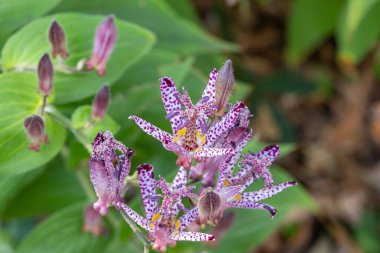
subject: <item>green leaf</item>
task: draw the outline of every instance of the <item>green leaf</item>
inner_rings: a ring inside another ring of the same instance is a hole
[[[312,50],[328,36],[333,33],[336,23],[338,14],[343,4],[343,0],[328,1],[314,0],[297,0],[293,2],[288,19],[287,25],[288,24],[286,37],[287,43],[287,57],[290,63],[298,63],[304,59]]]
[[[5,70],[10,71],[15,69],[32,68],[36,67],[41,56],[46,52],[50,52],[50,46],[46,34],[52,20],[57,20],[64,29],[67,36],[68,51],[70,55],[66,62],[66,64],[72,67],[76,66],[77,62],[84,58],[89,59],[91,55],[93,40],[96,28],[103,20],[104,16],[94,16],[79,14],[59,14],[36,20],[26,26],[10,38],[7,42],[2,52],[2,59]],[[122,75],[125,70],[144,55],[152,47],[154,40],[154,35],[147,30],[133,24],[118,20],[115,21],[118,36],[114,50],[107,65],[107,74],[100,78],[94,71],[87,73],[67,74],[56,71],[54,82],[55,103],[64,103],[79,100],[92,95],[96,93],[99,88],[106,83],[112,84]]]
[[[22,0],[16,0],[12,1],[6,0],[0,0],[0,47],[1,49],[6,40],[12,33],[15,30],[22,25],[35,18],[45,13],[57,5],[61,0],[30,0],[26,1]]]
[[[99,252],[103,252],[107,244],[108,240],[107,240],[110,235],[106,236],[95,237],[90,234],[82,232],[84,204],[80,203],[81,204],[75,204],[59,211],[37,226],[21,243],[18,249],[18,253],[42,253],[46,252],[53,253],[67,253],[90,252],[94,253]]]
[[[336,30],[339,51],[338,54],[339,59],[344,63],[353,64],[360,62],[367,52],[374,47],[374,46],[378,41],[380,33],[380,22],[377,21],[380,14],[380,1],[378,0],[359,1],[353,0],[348,0],[341,13],[339,21]]]
[[[26,117],[38,113],[42,102],[42,95],[36,92],[37,80],[35,74],[29,73],[7,73],[0,75],[0,96],[2,99],[2,106],[0,110],[0,150],[2,150],[0,157],[0,175],[15,174],[28,171],[44,164],[53,158],[60,150],[64,143],[66,135],[66,130],[61,126],[53,121],[49,116],[45,116],[45,121],[47,133],[49,140],[49,144],[42,144],[39,152],[30,151],[28,148],[29,142],[23,126],[23,122]]]
[[[184,81],[188,82],[184,80],[185,78],[188,74],[194,62],[194,58],[192,57],[188,57],[184,62],[180,63],[176,63],[168,65],[162,66],[159,70],[160,76],[168,76],[172,78],[173,78],[174,82],[183,86]]]
[[[116,134],[120,128],[118,124],[109,116],[106,114],[103,119],[97,121],[93,121],[91,116],[92,112],[92,107],[88,105],[78,107],[72,116],[72,126],[78,130],[84,133],[88,139],[89,143],[93,141],[93,140],[99,132],[102,132],[107,130],[113,132],[111,133]]]
[[[1,214],[2,219],[11,219],[23,217],[27,217],[47,215],[53,212],[61,209],[73,203],[86,199],[83,189],[80,184],[74,173],[66,170],[64,166],[64,162],[59,156],[45,166],[45,169],[42,174],[40,172],[38,178],[34,177],[32,182],[24,186],[7,204],[5,209]],[[24,178],[31,174],[28,171],[28,174],[23,174]]]
[[[182,18],[174,12],[166,2],[162,0],[136,1],[108,0],[106,5],[103,0],[82,1],[70,0],[65,0],[53,11],[77,11],[89,13],[104,14],[113,13],[118,17],[135,23],[143,26],[151,30],[156,34],[158,39],[157,48],[167,50],[178,53],[182,55],[190,55],[204,53],[226,52],[237,51],[237,45],[223,41],[213,37],[192,23]]]

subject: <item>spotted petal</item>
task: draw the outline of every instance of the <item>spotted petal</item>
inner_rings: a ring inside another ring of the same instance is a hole
[[[177,115],[176,113],[181,111],[181,104],[179,100],[178,99],[179,92],[173,80],[173,79],[169,78],[169,77],[165,77],[161,79],[161,93],[164,106],[167,115],[170,115],[170,119],[169,119],[172,127],[173,133],[176,134],[178,129],[178,126],[181,122],[181,117],[178,113]]]
[[[221,135],[235,126],[235,123],[238,118],[240,111],[245,107],[244,103],[240,102],[237,103],[237,104],[233,106],[231,110],[218,122],[212,126],[211,127],[207,133],[205,145],[205,147],[208,147],[212,145],[218,137],[222,136]]]
[[[170,187],[172,191],[178,189],[184,188],[186,186],[187,182],[187,170],[182,166],[181,166],[178,171],[173,181],[173,182]]]
[[[196,157],[213,157],[227,154],[232,153],[233,153],[233,149],[229,148],[202,148],[199,150],[197,150],[192,154]]]
[[[202,98],[207,97],[205,96],[209,97],[209,100],[207,101],[214,101],[215,99],[215,84],[216,78],[218,73],[216,69],[215,68],[210,72],[209,76],[209,80],[207,85],[206,86],[205,90],[203,91]]]
[[[286,189],[297,184],[296,183],[295,181],[290,181],[272,187],[270,188],[265,188],[258,191],[252,192],[247,192],[242,194],[242,196],[241,200],[244,201],[258,202],[258,201],[269,198]]]
[[[116,208],[120,210],[123,214],[128,216],[140,226],[146,230],[152,232],[154,231],[149,227],[149,221],[141,216],[133,210],[127,205],[122,202],[118,201],[115,205]]]
[[[154,215],[158,212],[158,200],[156,196],[155,184],[156,182],[154,178],[154,171],[152,166],[148,164],[143,164],[138,167],[138,175],[141,193],[147,220],[151,220]]]
[[[212,235],[198,232],[180,232],[179,234],[171,237],[171,239],[178,241],[214,241],[215,239],[216,238]]]
[[[185,229],[194,221],[199,217],[199,214],[198,207],[195,207],[193,208],[182,216],[181,215],[180,222],[180,231],[183,231]]]
[[[251,201],[232,201],[234,202],[230,202],[226,203],[227,206],[235,208],[255,209],[259,209],[266,210],[270,212],[272,219],[277,212],[277,211],[275,208],[267,204],[253,202]]]
[[[142,119],[136,116],[131,116],[128,118],[134,120],[141,129],[148,134],[160,141],[164,143],[165,143],[172,140],[173,136],[157,127]]]

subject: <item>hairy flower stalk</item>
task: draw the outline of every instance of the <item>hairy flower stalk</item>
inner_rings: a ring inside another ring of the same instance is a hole
[[[52,50],[52,54],[53,58],[55,58],[59,55],[62,59],[66,59],[68,56],[68,50],[67,50],[65,34],[63,29],[57,21],[53,21],[50,27],[49,32],[49,39]]]
[[[104,85],[104,86],[100,88],[94,99],[92,107],[92,118],[96,120],[99,120],[103,118],[108,109],[109,101],[110,96],[109,85]]]
[[[95,210],[99,212],[102,215],[106,215],[109,207],[114,205],[121,200],[121,195],[123,191],[124,181],[129,172],[130,168],[131,158],[134,153],[134,151],[126,147],[121,143],[114,139],[111,133],[107,131],[108,132],[100,132],[96,137],[92,144],[93,150],[89,163],[90,171],[90,178],[95,190],[98,200],[93,206]]]
[[[107,16],[105,20],[97,27],[96,34],[94,40],[92,55],[90,59],[86,62],[86,66],[88,70],[95,69],[100,76],[105,75],[106,71],[106,66],[115,44],[116,40],[116,28],[114,24],[114,20],[113,16]]]
[[[34,115],[27,117],[24,121],[24,127],[26,131],[28,137],[30,141],[29,148],[31,150],[38,152],[40,149],[40,145],[43,143],[47,144],[48,142],[48,137],[45,132],[45,123],[42,117],[38,115]]]
[[[226,132],[234,127],[237,122],[240,112],[245,109],[245,105],[241,102],[236,103],[220,120],[211,125],[207,124],[208,120],[215,114],[215,81],[217,77],[217,72],[215,69],[211,71],[209,81],[199,101],[194,106],[187,92],[183,87],[183,95],[178,91],[176,86],[171,78],[166,77],[161,79],[161,91],[164,107],[172,128],[173,134],[170,134],[136,116],[130,116],[140,127],[141,129],[161,142],[166,149],[173,152],[178,155],[177,164],[186,168],[190,168],[192,162],[192,158],[199,160],[204,157],[212,157],[224,155],[233,152],[232,148],[220,147],[213,147],[215,142]]]

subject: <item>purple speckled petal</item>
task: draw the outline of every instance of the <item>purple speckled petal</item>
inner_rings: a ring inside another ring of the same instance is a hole
[[[296,181],[290,181],[277,185],[276,185],[270,188],[265,188],[258,191],[252,192],[247,192],[242,194],[242,196],[241,200],[244,201],[258,202],[258,201],[269,198],[292,186],[296,185]]]
[[[219,192],[218,192],[221,198],[222,199],[226,202],[228,202],[234,199],[235,196],[240,192],[242,187],[239,185],[235,186],[221,187],[223,188],[219,189]]]
[[[231,131],[227,137],[227,141],[232,145],[235,145],[234,153],[229,155],[224,156],[222,161],[220,165],[219,175],[217,185],[218,188],[220,188],[224,180],[232,176],[235,165],[240,157],[240,154],[245,146],[253,135],[253,131],[251,129],[239,127]]]
[[[181,102],[176,98],[180,95],[178,90],[173,80],[174,79],[168,78],[170,77],[165,77],[160,79],[161,83],[161,93],[164,106],[167,115],[171,115],[170,120],[170,121],[172,128],[174,134],[176,134],[178,129],[177,125],[181,122],[181,117],[179,114],[173,115],[173,113],[180,112],[181,110]]]
[[[279,146],[277,145],[271,145],[266,147],[256,154],[257,158],[262,160],[266,158],[265,166],[268,167],[272,164],[275,159],[279,156],[280,152]]]
[[[193,105],[190,97],[187,91],[184,87],[182,87],[183,93],[182,97],[181,95],[183,105],[188,109],[193,107]]]
[[[192,154],[196,157],[211,157],[223,155],[231,153],[233,153],[233,149],[229,148],[202,148],[199,150],[197,150]]]
[[[183,231],[185,229],[194,221],[199,217],[199,214],[198,207],[195,207],[193,208],[182,216],[181,218],[180,216],[180,231]]]
[[[205,90],[203,92],[202,97],[206,97],[207,96],[209,97],[209,101],[214,101],[215,99],[215,83],[216,79],[218,72],[217,74],[217,69],[214,68],[210,73],[209,76],[209,80],[207,85],[206,86]]]
[[[140,226],[146,230],[152,232],[153,232],[153,228],[152,230],[149,226],[150,221],[144,218],[133,210],[127,205],[125,203],[118,201],[120,202],[115,203],[115,208],[116,208],[122,212],[123,214],[128,216]]]
[[[197,232],[181,232],[177,235],[175,235],[170,238],[176,241],[211,241],[215,240],[215,237],[213,235]]]
[[[134,154],[134,151],[130,149],[129,148],[127,153],[123,153],[121,160],[122,163],[119,165],[120,167],[119,175],[118,192],[120,195],[123,191],[125,178],[129,174],[130,170],[131,162],[131,158]]]
[[[165,195],[169,195],[171,194],[170,189],[167,182],[166,181],[161,175],[160,178],[156,183],[156,185]]]
[[[156,196],[155,184],[156,182],[154,178],[154,172],[153,167],[149,164],[143,164],[138,167],[138,175],[141,193],[147,220],[151,220],[154,215],[158,212],[158,200],[153,196]]]
[[[270,212],[272,218],[274,217],[277,212],[277,210],[273,207],[267,204],[259,203],[248,201],[234,201],[232,202],[228,202],[225,204],[229,207],[237,208],[254,209],[259,209],[266,210]]]
[[[181,166],[178,171],[170,187],[171,191],[176,190],[186,187],[187,181],[187,170],[182,166]]]
[[[207,133],[205,147],[208,147],[212,145],[217,138],[221,136],[221,135],[235,126],[235,122],[238,118],[240,111],[245,107],[244,103],[240,102],[238,102],[220,121],[213,125],[211,127]]]
[[[128,118],[134,120],[141,129],[148,134],[160,141],[164,143],[165,143],[172,140],[173,136],[166,132],[153,125],[146,121],[136,116],[131,116]]]

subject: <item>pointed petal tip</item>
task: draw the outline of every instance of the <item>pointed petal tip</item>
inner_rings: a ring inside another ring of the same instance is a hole
[[[139,174],[143,171],[148,171],[153,170],[153,166],[147,163],[145,163],[140,165],[139,165],[137,169]]]

